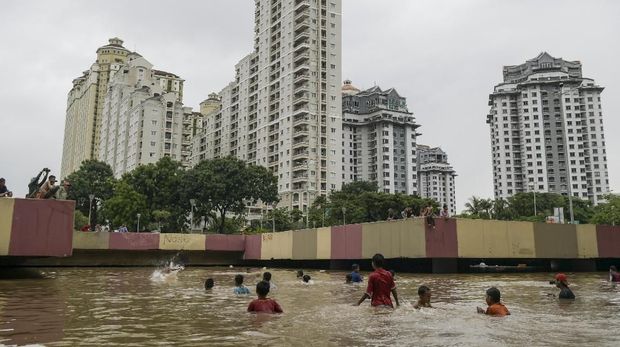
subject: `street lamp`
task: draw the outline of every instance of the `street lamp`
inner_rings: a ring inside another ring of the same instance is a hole
[[[274,203],[272,209],[272,232],[276,233],[275,232],[275,215],[277,203]]]
[[[192,231],[194,226],[193,221],[193,215],[196,203],[196,200],[194,199],[190,199],[191,210],[190,217],[190,232]]]
[[[343,221],[343,225],[346,225],[346,207],[342,207]]]
[[[90,200],[89,207],[89,218],[88,216],[89,222],[89,226],[91,231],[93,231],[95,230],[93,225],[91,217],[92,217],[92,205],[95,195],[93,194],[89,194],[89,202]]]
[[[569,200],[569,208],[570,220],[570,224],[574,224],[574,217],[573,206],[572,193],[571,189],[570,184],[564,184],[566,185],[562,185],[567,187],[567,191]]]
[[[529,186],[530,190],[532,190],[533,194],[534,212],[534,216],[538,215],[537,214],[537,210],[536,199],[535,185],[532,183],[530,183]]]
[[[137,230],[135,231],[140,232],[140,220],[141,214],[139,213],[137,213]]]

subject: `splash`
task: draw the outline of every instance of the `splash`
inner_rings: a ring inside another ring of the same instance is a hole
[[[161,268],[154,270],[150,277],[151,281],[156,282],[164,282],[175,281],[179,272],[184,270],[184,266],[180,264],[175,264],[172,260],[168,264]]]

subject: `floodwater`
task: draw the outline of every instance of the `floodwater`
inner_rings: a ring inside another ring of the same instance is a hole
[[[269,294],[280,303],[285,313],[281,315],[257,315],[246,313],[247,304],[255,297],[232,295],[233,276],[247,269],[211,268],[187,268],[168,278],[154,276],[156,268],[46,268],[29,270],[28,276],[13,276],[3,269],[5,279],[0,279],[0,344],[13,345],[38,344],[50,346],[97,345],[142,346],[146,345],[215,346],[467,346],[565,346],[569,345],[620,346],[620,288],[609,284],[605,273],[587,273],[567,274],[577,298],[574,302],[562,302],[550,295],[559,291],[549,284],[552,274],[395,274],[402,306],[394,310],[373,310],[368,300],[358,308],[351,305],[364,294],[365,286],[344,284],[344,272],[307,270],[315,283],[306,286],[296,279],[296,270],[270,269],[277,289]],[[502,318],[476,314],[476,306],[484,306],[484,290],[496,285],[512,315]],[[418,286],[424,284],[432,288],[434,309],[413,310]],[[203,290],[205,277],[213,277],[217,286],[210,292]],[[257,274],[247,274],[246,283],[252,290],[258,279]]]

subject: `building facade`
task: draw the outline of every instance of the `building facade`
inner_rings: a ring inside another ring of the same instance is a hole
[[[418,192],[420,197],[429,198],[438,202],[442,206],[447,205],[450,215],[456,215],[455,180],[456,172],[448,162],[446,153],[440,147],[432,147],[424,145],[418,145],[417,150],[418,170],[417,168],[418,180]]]
[[[256,0],[254,50],[237,64],[235,80],[216,95],[202,103],[215,103],[215,111],[206,114],[202,133],[193,141],[192,162],[231,155],[252,164],[266,166],[277,176],[280,199],[279,206],[306,210],[315,198],[340,188],[342,184],[341,142],[342,120],[340,87],[341,75],[341,2],[334,0]]]
[[[604,200],[603,195],[609,192],[609,186],[601,98],[602,88],[591,79],[582,76],[582,64],[578,61],[567,61],[544,52],[535,58],[517,66],[504,66],[503,71],[503,82],[494,87],[494,91],[489,97],[490,112],[487,117],[491,138],[494,192],[496,198],[506,198],[520,192],[550,192],[587,199],[596,204]]]
[[[200,113],[193,113],[191,108],[182,106],[183,79],[173,74],[153,69],[153,65],[137,53],[130,53],[126,64],[121,65],[119,69],[109,82],[109,89],[104,104],[101,121],[98,159],[107,163],[112,167],[115,177],[120,177],[124,174],[131,171],[140,165],[154,163],[165,156],[181,162],[185,166],[190,166],[191,140],[195,131],[194,124],[203,122]]]
[[[108,44],[97,49],[97,59],[83,75],[73,80],[73,85],[68,95],[61,167],[61,177],[65,177],[78,169],[84,160],[98,158],[98,146],[102,112],[109,81],[119,69],[121,65],[125,63],[130,52],[123,46],[123,41],[117,38],[111,38]]]
[[[387,193],[400,193],[412,195],[418,195],[418,173],[416,139],[418,135],[416,129],[420,127],[415,121],[413,114],[407,110],[406,98],[400,96],[394,88],[383,91],[377,86],[361,92],[347,80],[342,88],[343,110],[342,141],[342,157],[343,182],[347,183],[355,181],[368,181],[377,182],[380,190]]]

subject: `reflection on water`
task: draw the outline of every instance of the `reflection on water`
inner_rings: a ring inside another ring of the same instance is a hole
[[[394,311],[375,311],[366,303],[359,307],[351,306],[365,291],[365,286],[344,285],[344,272],[305,271],[312,276],[314,284],[306,286],[296,279],[295,270],[270,270],[278,287],[272,294],[286,312],[281,316],[252,315],[245,312],[249,302],[254,296],[236,296],[232,294],[233,277],[238,269],[218,268],[191,268],[178,272],[174,281],[151,281],[154,269],[140,268],[81,268],[75,269],[43,269],[40,278],[0,279],[0,344],[44,343],[55,346],[115,344],[133,346],[174,344],[187,346],[288,345],[310,346],[457,345],[483,346],[488,345],[599,345],[620,346],[620,335],[616,332],[620,319],[620,289],[608,284],[606,273],[589,273],[569,274],[573,290],[578,297],[575,302],[562,303],[548,294],[557,294],[557,289],[549,285],[550,274],[459,274],[441,275],[419,274],[397,274],[396,279],[402,305]],[[484,291],[491,286],[497,286],[512,315],[504,318],[494,318],[476,314],[476,306],[484,306]],[[417,289],[422,283],[432,288],[434,309],[413,310]],[[246,285],[252,288],[261,276],[259,270],[246,276]],[[213,277],[217,286],[208,293],[202,288],[205,277]]]

